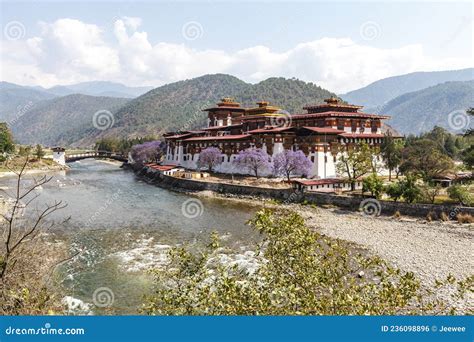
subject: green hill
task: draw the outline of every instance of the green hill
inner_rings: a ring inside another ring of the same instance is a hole
[[[392,119],[388,121],[391,126],[404,134],[417,134],[431,130],[435,126],[443,127],[453,132],[460,131],[449,125],[449,114],[455,111],[465,110],[470,107],[474,107],[474,81],[468,81],[464,82],[448,82],[421,90],[401,95],[384,105],[380,112],[392,116]],[[462,127],[464,130],[468,127]]]
[[[42,90],[25,87],[10,83],[4,82],[0,82],[0,121],[5,121],[12,125],[16,121],[28,111],[32,109],[38,102],[54,98],[55,95]]]
[[[215,104],[223,97],[233,97],[244,106],[255,106],[256,101],[265,100],[292,113],[302,112],[302,107],[308,103],[319,102],[335,94],[313,84],[293,79],[271,78],[254,85],[246,83],[233,76],[221,74],[209,75],[170,84],[157,88],[129,102],[115,113],[115,124],[112,128],[80,142],[84,144],[93,143],[91,138],[106,137],[134,137],[146,135],[158,135],[167,131],[196,128],[205,125],[207,113],[203,112],[202,109]]]
[[[418,72],[382,79],[372,83],[365,87],[340,95],[342,99],[350,103],[363,105],[370,108],[374,108],[385,104],[389,101],[403,94],[416,91],[439,84],[451,81],[465,81],[474,80],[474,68],[449,71],[427,72]]]
[[[97,97],[78,94],[74,94],[38,103],[15,122],[12,127],[15,140],[23,144],[34,144],[38,143],[49,146],[58,145],[72,145],[79,140],[92,135],[97,134],[98,129],[94,128],[93,123],[93,114],[100,110],[105,110],[114,111],[126,103],[129,99],[106,97]]]

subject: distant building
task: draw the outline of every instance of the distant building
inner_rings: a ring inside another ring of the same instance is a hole
[[[196,163],[202,150],[212,146],[220,149],[224,155],[222,164],[217,167],[216,171],[227,173],[244,173],[244,170],[236,170],[232,162],[240,151],[252,147],[263,148],[271,157],[284,150],[301,150],[313,162],[309,177],[324,178],[337,178],[336,166],[338,154],[359,143],[366,142],[377,152],[384,137],[381,130],[382,120],[390,118],[386,116],[361,112],[362,106],[343,104],[336,98],[325,99],[325,103],[305,106],[306,112],[301,114],[290,114],[264,101],[258,102],[255,108],[243,108],[231,98],[225,98],[214,107],[204,109],[208,114],[208,127],[197,130],[165,133],[167,144],[165,163],[178,165],[190,169],[197,169]]]
[[[61,165],[66,165],[65,154],[65,149],[61,147],[54,147],[52,148],[53,156],[53,161],[54,161]]]

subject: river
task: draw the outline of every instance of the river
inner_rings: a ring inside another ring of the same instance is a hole
[[[239,258],[244,259],[245,251],[253,247],[258,238],[256,233],[245,222],[253,216],[256,208],[218,199],[193,197],[185,194],[173,192],[150,185],[136,178],[132,172],[121,169],[118,164],[88,159],[70,164],[71,170],[54,174],[53,180],[37,192],[40,196],[35,202],[35,206],[40,206],[58,199],[67,203],[67,207],[55,213],[50,219],[58,223],[52,231],[55,237],[65,242],[72,253],[80,253],[73,261],[65,265],[58,274],[66,295],[92,305],[94,291],[102,288],[111,289],[113,296],[113,303],[105,308],[93,308],[92,313],[137,314],[143,300],[143,296],[151,290],[151,280],[145,270],[158,265],[165,260],[169,247],[186,243],[196,246],[207,242],[211,231],[217,231],[226,243],[243,254]],[[2,186],[13,187],[13,179],[1,179]],[[67,222],[59,224],[69,216]]]

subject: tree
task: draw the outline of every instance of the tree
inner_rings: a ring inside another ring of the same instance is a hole
[[[421,197],[423,200],[433,204],[435,201],[441,190],[441,186],[439,185],[432,186],[429,184],[424,184],[424,185],[420,187],[421,195]]]
[[[14,147],[13,138],[11,132],[6,123],[0,123],[0,153],[10,153],[14,151]]]
[[[429,182],[436,176],[450,170],[455,166],[452,160],[448,155],[444,154],[439,150],[439,146],[433,141],[428,139],[420,139],[405,147],[402,152],[402,161],[399,169],[405,174],[411,173],[421,177],[425,182]]]
[[[290,180],[290,175],[295,174],[303,175],[307,175],[310,171],[312,164],[310,160],[306,157],[302,151],[283,150],[285,151],[279,153],[274,156],[273,161],[273,169],[275,175],[283,175],[287,177],[288,183]]]
[[[137,145],[134,145],[131,150],[131,156],[134,162],[138,164],[143,164],[149,162],[155,162],[155,163],[160,161],[164,153],[165,147],[165,143],[161,141],[152,141]]]
[[[372,196],[379,198],[383,190],[383,183],[381,179],[374,173],[363,179],[363,187],[362,191],[365,192],[370,192]]]
[[[402,154],[403,145],[403,141],[399,139],[395,139],[389,131],[385,136],[381,145],[381,155],[385,163],[385,164],[389,171],[389,181],[391,181],[391,177],[392,171],[400,165]]]
[[[45,221],[54,213],[66,207],[62,201],[56,201],[50,204],[45,204],[42,208],[35,205],[34,201],[39,195],[35,194],[35,190],[51,181],[52,177],[44,176],[24,182],[25,171],[29,162],[27,157],[19,170],[9,169],[16,174],[16,189],[11,194],[7,190],[3,190],[12,201],[6,213],[2,214],[3,221],[0,227],[0,315],[39,314],[47,314],[55,301],[46,284],[47,275],[59,264],[71,259],[62,257],[62,262],[55,253],[49,254],[58,247],[42,242],[42,234],[55,223]],[[31,212],[38,214],[24,215],[28,208],[35,206]]]
[[[462,205],[471,205],[472,201],[471,195],[467,189],[467,188],[463,187],[460,185],[453,185],[448,188],[447,191],[450,198],[456,201]]]
[[[423,287],[413,273],[406,273],[394,268],[377,257],[355,255],[348,244],[325,236],[307,227],[303,218],[296,212],[279,211],[273,212],[268,209],[259,210],[249,224],[262,235],[262,240],[254,252],[256,267],[251,270],[241,265],[220,261],[223,251],[230,256],[235,251],[221,244],[217,234],[213,234],[207,248],[196,250],[189,246],[180,246],[172,249],[164,266],[151,272],[154,278],[154,291],[146,297],[142,312],[152,315],[391,315],[406,312],[413,314],[432,314],[443,309],[443,303],[431,302],[432,293]]]
[[[403,189],[399,181],[395,183],[390,183],[385,189],[386,194],[396,202],[403,196]]]
[[[23,157],[26,157],[30,155],[32,147],[30,146],[21,146],[20,145],[18,154]]]
[[[402,190],[402,195],[406,202],[408,203],[412,203],[419,199],[421,195],[421,190],[417,184],[416,185],[417,180],[415,176],[409,175],[403,180],[399,182]]]
[[[472,137],[474,134],[474,129],[471,128],[466,131],[464,135],[468,137]],[[467,109],[466,113],[471,116],[474,116],[474,108],[472,107],[468,109]]]
[[[474,166],[474,145],[472,145],[462,152],[462,159],[465,165],[469,168],[473,168]]]
[[[41,145],[39,144],[37,144],[35,148],[35,155],[37,158],[39,160],[44,157],[45,154],[43,149]]]
[[[456,157],[458,153],[458,149],[456,146],[456,141],[455,137],[451,134],[448,134],[445,140],[444,145],[444,149],[449,156],[449,157],[454,158]]]
[[[363,176],[368,173],[372,171],[372,158],[373,154],[368,144],[364,143],[359,144],[361,145],[349,146],[347,151],[341,151],[338,163],[336,165],[337,170],[340,174],[344,174],[349,180],[351,184],[351,190],[354,191],[357,179]]]
[[[214,168],[222,163],[222,159],[223,155],[219,148],[213,147],[209,147],[200,152],[199,157],[197,162],[197,166],[200,168],[205,167],[210,171],[208,172],[212,172]]]
[[[266,152],[261,149],[257,148],[248,148],[247,150],[240,151],[233,163],[238,167],[246,169],[250,172],[254,174],[257,179],[259,175],[259,173],[271,169],[270,157]]]

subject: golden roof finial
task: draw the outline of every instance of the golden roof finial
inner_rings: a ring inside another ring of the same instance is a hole
[[[328,99],[325,99],[324,101],[329,104],[337,104],[339,101],[336,97],[332,96]]]

